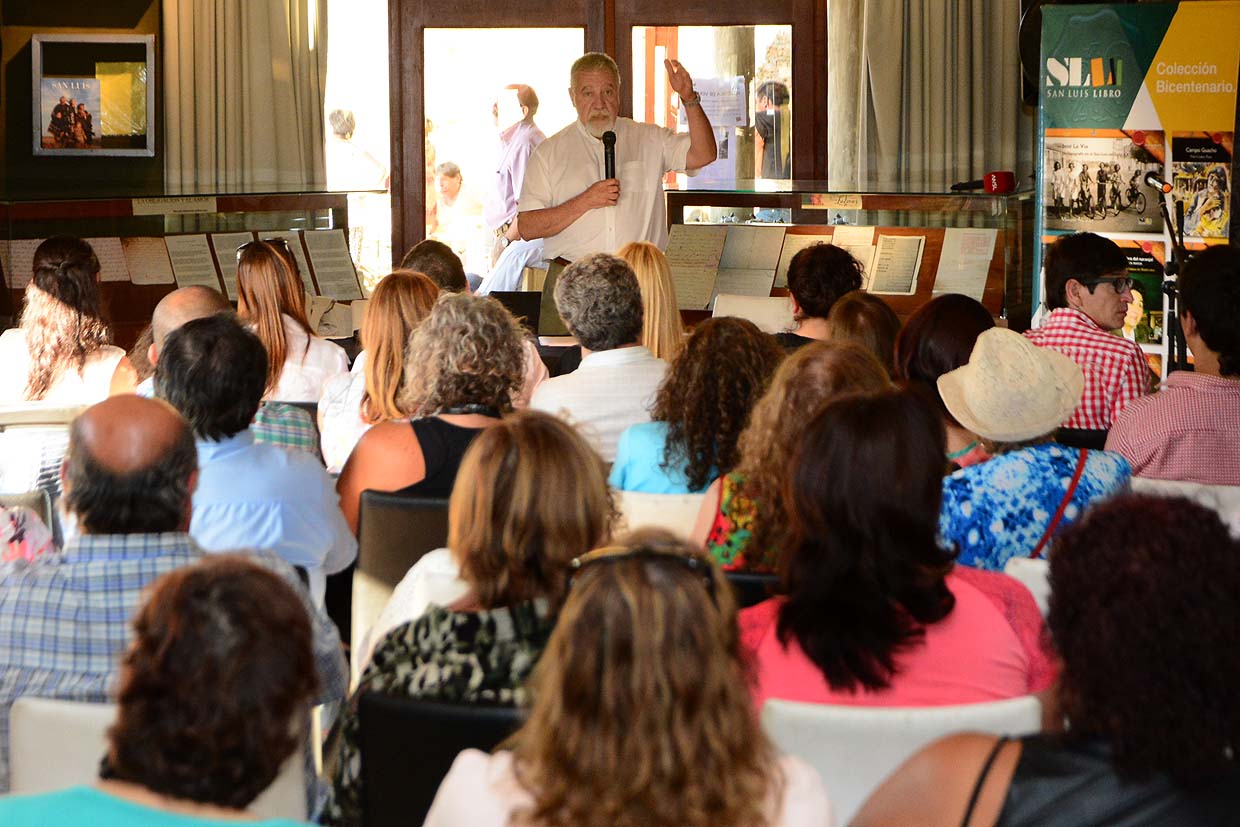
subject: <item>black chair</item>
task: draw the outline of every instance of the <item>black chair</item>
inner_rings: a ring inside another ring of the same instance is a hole
[[[350,639],[354,650],[359,651],[362,635],[374,623],[395,587],[417,561],[429,551],[446,546],[448,533],[448,499],[415,497],[391,493],[368,490],[361,493],[358,527],[358,560],[353,577]]]
[[[362,824],[366,827],[409,826],[423,823],[440,784],[460,751],[470,748],[491,751],[520,726],[522,713],[513,707],[443,703],[369,692],[361,695],[359,712],[359,744],[361,763]]]
[[[1092,450],[1104,450],[1109,431],[1104,429],[1095,430],[1085,429],[1075,429],[1061,428],[1055,432],[1054,440],[1063,445],[1074,448]]]
[[[728,571],[726,577],[731,586],[739,608],[745,608],[761,602],[771,597],[779,583],[778,575],[770,574]]]

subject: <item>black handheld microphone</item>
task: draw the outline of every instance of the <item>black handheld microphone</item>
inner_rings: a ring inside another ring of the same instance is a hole
[[[615,150],[616,136],[614,132],[609,130],[603,133],[602,138],[604,149],[605,179],[614,179],[616,176],[615,172],[616,168],[615,163]]]
[[[1174,186],[1162,179],[1161,179],[1155,172],[1148,172],[1143,179],[1146,185],[1159,190],[1164,194],[1172,192]]]

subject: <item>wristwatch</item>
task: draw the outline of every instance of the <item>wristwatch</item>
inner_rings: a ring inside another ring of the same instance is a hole
[[[695,91],[694,90],[691,97],[682,97],[681,101],[684,106],[689,107],[700,106],[700,94]]]

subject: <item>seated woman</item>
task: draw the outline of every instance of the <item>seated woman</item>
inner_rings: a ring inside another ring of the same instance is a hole
[[[939,527],[941,539],[957,548],[959,564],[1001,571],[1008,560],[1016,556],[1037,557],[1045,554],[1057,530],[1079,519],[1090,505],[1128,488],[1131,467],[1120,454],[1066,447],[1052,442],[1054,432],[1078,406],[1084,385],[1083,371],[1074,361],[1052,349],[1040,348],[1021,335],[1007,329],[994,328],[980,334],[967,364],[938,378],[938,390],[949,413],[968,430],[978,435],[991,460],[952,472],[942,483],[943,496]]]
[[[663,252],[655,245],[648,242],[632,242],[622,247],[616,255],[630,265],[637,278],[643,305],[643,327],[639,342],[647,347],[656,358],[671,362],[683,347],[685,335],[669,263]]]
[[[651,421],[630,426],[621,435],[609,482],[617,490],[670,494],[701,493],[724,470],[732,469],[740,460],[737,443],[752,408],[766,388],[784,353],[775,340],[747,320],[722,316],[700,323],[670,366],[656,396]]]
[[[118,393],[131,393],[138,380],[123,350],[110,344],[111,337],[102,312],[102,300],[99,285],[100,264],[91,246],[79,237],[55,236],[44,241],[34,250],[32,279],[26,288],[19,327],[0,333],[0,404],[12,405],[27,402],[40,402],[68,406],[93,404]]]
[[[832,824],[825,788],[814,770],[795,758],[778,756],[748,705],[745,669],[737,643],[733,601],[727,581],[709,560],[666,533],[650,531],[633,535],[616,546],[592,552],[577,562],[562,614],[532,681],[533,704],[525,724],[492,756],[473,749],[460,754],[443,782],[425,822],[426,827],[605,824],[620,827],[787,827]]]
[[[873,354],[889,373],[894,375],[894,354],[895,342],[901,328],[900,319],[887,303],[878,296],[860,291],[854,291],[843,296],[833,306],[826,320],[825,329],[828,341],[848,341],[857,343]]]
[[[361,350],[350,373],[337,376],[328,382],[319,403],[319,424],[323,457],[329,472],[338,473],[361,436],[375,424],[408,416],[397,400],[404,377],[405,353],[410,334],[429,314],[440,292],[429,278],[413,271],[397,270],[381,279],[371,297],[360,332]]]
[[[159,578],[134,620],[134,639],[123,659],[117,693],[117,719],[107,733],[108,744],[98,783],[40,795],[0,798],[0,822],[7,827],[40,827],[53,824],[218,826],[241,823],[293,826],[285,819],[258,821],[244,810],[274,781],[284,763],[302,743],[309,726],[309,711],[317,684],[310,622],[304,603],[281,577],[239,555],[213,555]]]
[[[525,682],[544,648],[552,628],[571,560],[608,535],[612,516],[602,461],[569,426],[545,413],[522,412],[490,428],[476,440],[467,453],[450,506],[449,558],[420,564],[402,584],[386,614],[396,625],[381,638],[331,736],[333,799],[327,811],[327,824],[359,824],[361,757],[358,748],[358,700],[363,692],[373,691],[461,703],[522,704],[526,697]],[[461,589],[444,571],[454,565],[459,573]]]
[[[343,348],[315,335],[309,324],[305,308],[305,288],[296,261],[284,238],[247,242],[237,251],[238,314],[251,325],[268,352],[268,380],[264,400],[288,402],[318,402],[328,381],[334,377],[348,372],[348,358]]]
[[[989,458],[976,435],[961,425],[946,409],[938,392],[937,382],[939,377],[966,364],[979,335],[995,326],[993,318],[980,302],[961,294],[947,294],[935,298],[918,309],[907,321],[896,340],[894,377],[935,404],[945,422],[947,457],[958,468],[968,467]]]
[[[854,343],[814,343],[790,355],[778,368],[767,390],[755,405],[739,441],[740,458],[735,468],[713,482],[706,494],[691,537],[694,544],[706,548],[714,560],[729,570],[775,572],[781,549],[786,547],[787,516],[784,499],[784,488],[787,471],[806,421],[823,404],[840,394],[885,390],[891,387],[887,373],[871,354]]]
[[[426,497],[449,497],[459,466],[468,446],[482,430],[498,423],[502,415],[511,411],[524,374],[522,330],[510,313],[494,299],[463,294],[442,294],[425,320],[414,330],[406,350],[404,387],[396,402],[415,419],[411,422],[393,419],[374,426],[361,437],[344,466],[337,484],[342,509],[350,527],[356,531],[361,491],[372,489]]]
[[[943,427],[928,402],[906,390],[839,398],[820,410],[805,427],[786,478],[789,532],[780,570],[784,594],[740,612],[741,639],[754,656],[756,679],[754,700],[759,709],[768,698],[859,706],[934,706],[996,700],[1040,692],[1053,682],[1053,666],[1038,644],[1043,623],[1031,596],[1024,590],[1026,626],[1018,630],[1009,622],[1006,602],[953,571],[952,555],[936,543],[943,462]]]
[[[517,412],[478,436],[466,453],[454,485],[449,508],[448,547],[431,551],[418,560],[399,584],[369,634],[360,662],[362,670],[369,661],[371,647],[392,629],[420,617],[430,605],[449,606],[468,593],[470,586],[461,574],[463,561],[504,554],[518,560],[568,561],[607,539],[613,519],[612,504],[602,474],[596,474],[602,460],[572,427],[545,413]]]
[[[864,266],[844,249],[830,244],[815,244],[796,253],[789,265],[787,281],[796,326],[793,331],[777,334],[777,340],[788,350],[794,350],[811,342],[827,340],[826,320],[834,303],[847,293],[861,289],[863,282]]]
[[[1094,508],[1084,521],[1063,533],[1050,560],[1051,605],[1048,623],[1062,666],[1058,694],[1066,724],[1065,731],[1012,739],[980,734],[958,734],[939,740],[911,758],[874,792],[852,823],[857,827],[992,825],[1092,825],[1221,827],[1235,824],[1240,807],[1240,771],[1233,750],[1240,737],[1240,709],[1235,702],[1235,688],[1240,678],[1240,653],[1233,638],[1240,616],[1235,596],[1240,589],[1240,548],[1214,511],[1186,500],[1126,495]]]

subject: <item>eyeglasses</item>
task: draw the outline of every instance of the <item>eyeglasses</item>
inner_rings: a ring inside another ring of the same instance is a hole
[[[247,241],[236,248],[236,254],[238,262],[245,251],[252,246],[259,244],[267,244],[279,247],[287,259],[292,259],[292,251],[287,239],[282,237],[272,237],[256,240]]]
[[[682,568],[701,578],[711,600],[715,603],[715,580],[711,564],[703,559],[675,553],[665,553],[647,547],[631,548],[624,546],[610,546],[591,551],[570,561],[569,568],[568,588],[571,590],[577,578],[583,570],[597,564],[612,563],[624,560],[636,559],[657,564],[672,565]]]
[[[1135,279],[1128,277],[1120,277],[1116,278],[1104,278],[1084,280],[1080,283],[1087,287],[1092,294],[1094,288],[1103,283],[1109,283],[1112,287],[1117,295],[1131,289],[1135,283]]]

